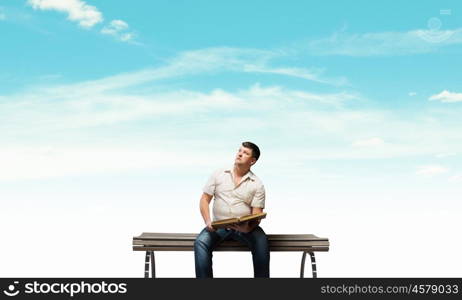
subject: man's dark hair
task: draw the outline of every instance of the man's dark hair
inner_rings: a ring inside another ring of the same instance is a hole
[[[253,157],[257,160],[259,159],[260,155],[260,151],[259,147],[255,144],[247,141],[242,143],[242,146],[248,148],[252,150],[252,157]]]

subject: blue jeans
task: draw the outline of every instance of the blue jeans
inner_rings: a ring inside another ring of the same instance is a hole
[[[196,278],[213,278],[212,259],[213,251],[222,241],[229,240],[236,240],[248,246],[252,254],[254,273],[254,277],[260,277],[269,278],[269,267],[270,255],[267,237],[261,226],[257,226],[254,230],[248,233],[244,233],[231,229],[219,229],[214,232],[208,232],[205,227],[197,237],[194,244],[195,264]]]

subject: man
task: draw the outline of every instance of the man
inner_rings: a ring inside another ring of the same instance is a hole
[[[263,212],[265,201],[265,190],[261,181],[250,169],[256,162],[261,154],[258,146],[250,142],[243,142],[236,156],[234,167],[215,171],[204,186],[202,196],[200,200],[200,211],[206,226],[197,237],[194,244],[196,277],[201,278],[213,278],[212,259],[212,253],[215,247],[225,240],[237,240],[248,246],[252,253],[254,273],[254,277],[269,277],[269,264],[270,256],[268,242],[265,232],[259,225],[260,221],[254,221],[215,230],[211,225],[209,205],[213,197],[215,197],[213,208],[214,221]]]

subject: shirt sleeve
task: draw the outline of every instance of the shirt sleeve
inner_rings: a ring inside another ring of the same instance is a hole
[[[265,208],[265,189],[263,185],[261,185],[257,190],[255,194],[251,203],[251,207]]]
[[[204,193],[208,194],[213,196],[215,194],[216,184],[217,180],[216,179],[218,171],[215,171],[209,178],[208,180],[202,189]]]

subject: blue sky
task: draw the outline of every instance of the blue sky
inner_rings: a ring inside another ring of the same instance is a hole
[[[252,140],[262,148],[262,156],[254,171],[265,181],[268,192],[268,210],[275,218],[267,225],[269,230],[291,229],[286,220],[293,213],[279,202],[290,194],[291,206],[317,210],[320,216],[330,215],[333,219],[306,222],[323,235],[340,239],[343,235],[330,223],[341,222],[347,212],[359,218],[365,213],[385,222],[376,224],[376,230],[386,230],[386,220],[402,213],[404,221],[395,227],[401,231],[407,214],[415,213],[415,223],[424,226],[429,214],[442,222],[453,222],[462,209],[458,202],[462,180],[461,139],[462,88],[460,82],[462,66],[462,5],[457,1],[408,1],[394,4],[374,1],[290,1],[166,1],[0,0],[0,34],[3,38],[0,50],[0,190],[2,200],[9,199],[3,222],[15,222],[34,217],[34,209],[51,210],[71,220],[77,210],[98,224],[98,216],[92,212],[106,212],[107,221],[118,223],[118,216],[130,211],[132,220],[127,235],[147,230],[141,225],[167,229],[165,216],[174,212],[190,216],[207,176],[216,168],[230,163],[241,141]],[[137,223],[139,205],[164,215],[149,223]],[[381,275],[364,264],[357,276]],[[202,223],[197,209],[192,221],[199,231]],[[342,276],[332,261],[329,275]],[[181,199],[182,207],[158,199]],[[190,231],[193,225],[185,223],[178,231]],[[78,230],[77,225],[69,221],[67,230]],[[128,263],[124,274],[136,274]],[[456,269],[446,269],[445,275],[456,274]],[[412,269],[405,269],[400,275],[410,276]],[[64,274],[57,264],[54,274]],[[96,268],[92,275],[106,273]]]
[[[288,5],[281,3],[268,5],[263,2],[242,3],[184,2],[140,2],[139,6],[127,5],[122,1],[101,2],[61,1],[2,1],[1,35],[11,37],[1,49],[0,94],[9,129],[3,137],[4,141],[17,146],[37,139],[47,149],[47,139],[99,139],[108,132],[107,142],[144,147],[142,135],[158,139],[168,137],[174,148],[187,138],[193,148],[195,139],[213,134],[210,124],[218,121],[223,130],[238,140],[248,136],[269,144],[285,144],[290,148],[327,146],[335,153],[339,146],[347,147],[350,154],[369,147],[380,157],[439,155],[443,152],[457,152],[461,147],[452,139],[449,146],[438,134],[439,129],[449,138],[458,132],[457,114],[460,110],[460,92],[457,75],[461,67],[459,56],[462,33],[457,20],[458,9],[450,3],[431,3],[396,7],[359,1],[354,5],[325,3],[313,5],[302,1]],[[229,133],[231,123],[244,119],[250,121],[247,133]],[[271,143],[272,130],[279,131],[279,142]],[[449,94],[436,100],[429,101],[445,91]],[[385,148],[392,147],[413,147],[413,150]],[[29,126],[42,133],[30,133]],[[432,143],[431,148],[417,143]],[[63,119],[63,128],[55,128]],[[17,116],[27,112],[24,120]],[[92,145],[83,141],[78,145]],[[284,124],[275,124],[277,118]],[[217,143],[204,141],[208,145]]]

